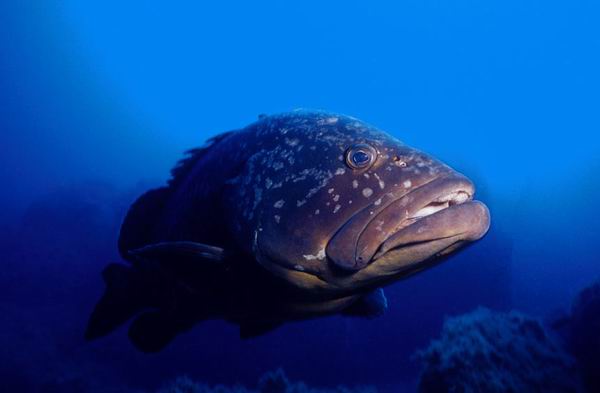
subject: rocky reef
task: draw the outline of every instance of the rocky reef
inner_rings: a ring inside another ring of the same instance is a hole
[[[565,339],[567,348],[577,360],[587,391],[592,392],[600,392],[600,281],[598,281],[581,291],[574,301],[569,316],[557,322],[557,326],[562,332],[562,334]]]
[[[576,392],[580,391],[576,363],[565,352],[539,321],[515,311],[504,313],[480,308],[470,313],[446,320],[440,338],[432,342],[429,347],[418,352],[415,357],[422,362],[424,367],[419,384],[419,393],[444,392]]]
[[[321,389],[309,387],[303,382],[293,382],[288,379],[283,370],[280,368],[274,371],[268,372],[261,377],[256,388],[251,389],[241,385],[227,386],[222,385],[210,386],[200,383],[195,382],[187,377],[180,377],[166,387],[156,393],[378,393],[374,387],[362,387],[350,388],[341,386],[331,389]]]

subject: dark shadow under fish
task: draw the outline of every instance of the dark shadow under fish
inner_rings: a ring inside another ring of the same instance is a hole
[[[473,200],[474,186],[468,179],[437,160],[354,118],[325,112],[298,111],[274,116],[263,116],[249,127],[215,136],[206,147],[190,151],[189,156],[176,166],[168,185],[145,193],[132,205],[122,225],[119,241],[119,251],[127,264],[111,264],[102,272],[107,289],[91,316],[86,335],[88,339],[100,338],[134,317],[129,330],[129,337],[139,349],[148,352],[159,351],[178,334],[207,319],[223,319],[239,325],[242,338],[260,335],[288,321],[340,313],[351,316],[370,317],[382,314],[387,305],[381,286],[419,271],[439,261],[441,257],[483,236],[489,227],[489,214],[484,204]]]

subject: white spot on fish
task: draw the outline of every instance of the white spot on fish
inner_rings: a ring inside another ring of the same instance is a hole
[[[298,200],[297,203],[297,207],[299,207],[305,204],[306,202],[306,200],[304,199],[302,200]]]
[[[273,183],[271,179],[270,178],[266,178],[265,181],[265,187],[268,189],[270,189]]]
[[[279,201],[275,202],[273,206],[276,208],[280,208],[283,207],[283,206],[285,202],[284,200],[277,200]]]
[[[334,192],[334,188],[330,188],[329,190],[328,188],[328,193],[330,194]]]
[[[363,176],[368,179],[370,178],[370,175],[368,173],[364,173]]]
[[[294,269],[298,271],[302,271],[301,272],[305,271],[305,268],[302,266],[298,264],[296,264],[295,266],[294,264]]]
[[[358,188],[359,183],[358,182],[357,180],[353,180],[352,185],[354,189]]]
[[[334,209],[333,212],[333,213],[337,213],[337,211],[339,211],[341,207],[341,205],[337,204]]]
[[[258,241],[258,231],[255,230],[254,232],[253,243],[252,247],[254,251],[257,249]]]
[[[374,203],[375,206],[377,206],[381,204],[382,200],[380,197],[379,199],[377,199]]]
[[[307,199],[313,196],[319,189],[320,188],[314,188],[310,189],[308,193],[305,197]]]
[[[340,195],[338,194],[336,194],[333,199],[335,202],[338,202],[340,197]]]
[[[403,182],[403,183],[404,188],[408,188],[407,189],[411,187],[412,186],[412,182],[409,180],[407,180]]]
[[[373,194],[373,190],[370,188],[366,188],[362,190],[362,192],[363,196],[368,198],[369,197]]]
[[[335,175],[341,175],[345,174],[345,168],[338,168],[335,173]]]
[[[255,210],[262,198],[262,189],[257,187],[254,187],[254,201],[253,205],[252,210]]]
[[[316,259],[321,260],[325,259],[326,255],[325,250],[323,247],[316,255],[303,255],[303,257],[307,260],[314,260]]]
[[[285,138],[285,143],[290,146],[295,146],[299,144],[299,139],[296,138],[292,139]]]
[[[274,220],[277,222],[275,223],[280,223],[280,221],[281,217],[279,215],[275,215],[274,218]]]
[[[379,187],[382,189],[386,188],[385,187],[385,184],[383,180],[379,177],[377,173],[374,173],[375,178],[378,180]]]
[[[318,209],[316,209],[314,213],[315,215],[319,215],[320,214],[320,210]]]

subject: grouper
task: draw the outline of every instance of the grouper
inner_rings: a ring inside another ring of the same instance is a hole
[[[388,305],[381,287],[439,263],[444,256],[486,235],[491,221],[487,206],[474,199],[474,183],[445,164],[356,118],[327,112],[304,110],[270,116],[263,115],[247,127],[215,136],[203,147],[192,150],[175,167],[167,185],[144,193],[130,208],[121,227],[117,248],[125,262],[109,264],[102,273],[107,289],[94,309],[86,331],[87,340],[103,336],[132,319],[128,335],[136,347],[147,352],[159,351],[177,335],[206,319],[222,319],[239,325],[242,338],[263,334],[285,322],[331,314],[371,317],[381,314]]]

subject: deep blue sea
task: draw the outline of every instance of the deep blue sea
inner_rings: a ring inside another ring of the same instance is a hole
[[[600,391],[594,377],[600,368],[600,286],[578,295],[600,279],[600,4],[591,0],[389,1],[113,1],[5,1],[0,2],[0,392],[19,392],[315,393],[371,392]],[[222,321],[206,321],[181,334],[163,351],[148,355],[133,348],[124,327],[101,339],[86,343],[84,333],[89,315],[104,289],[100,273],[107,263],[120,261],[116,244],[121,222],[130,204],[144,191],[163,184],[183,152],[224,131],[242,128],[262,115],[284,112],[300,108],[320,109],[355,116],[436,157],[470,177],[493,215],[488,236],[437,266],[385,288],[389,307],[384,315],[370,319],[335,316],[290,323],[257,338],[240,340],[237,327]]]

